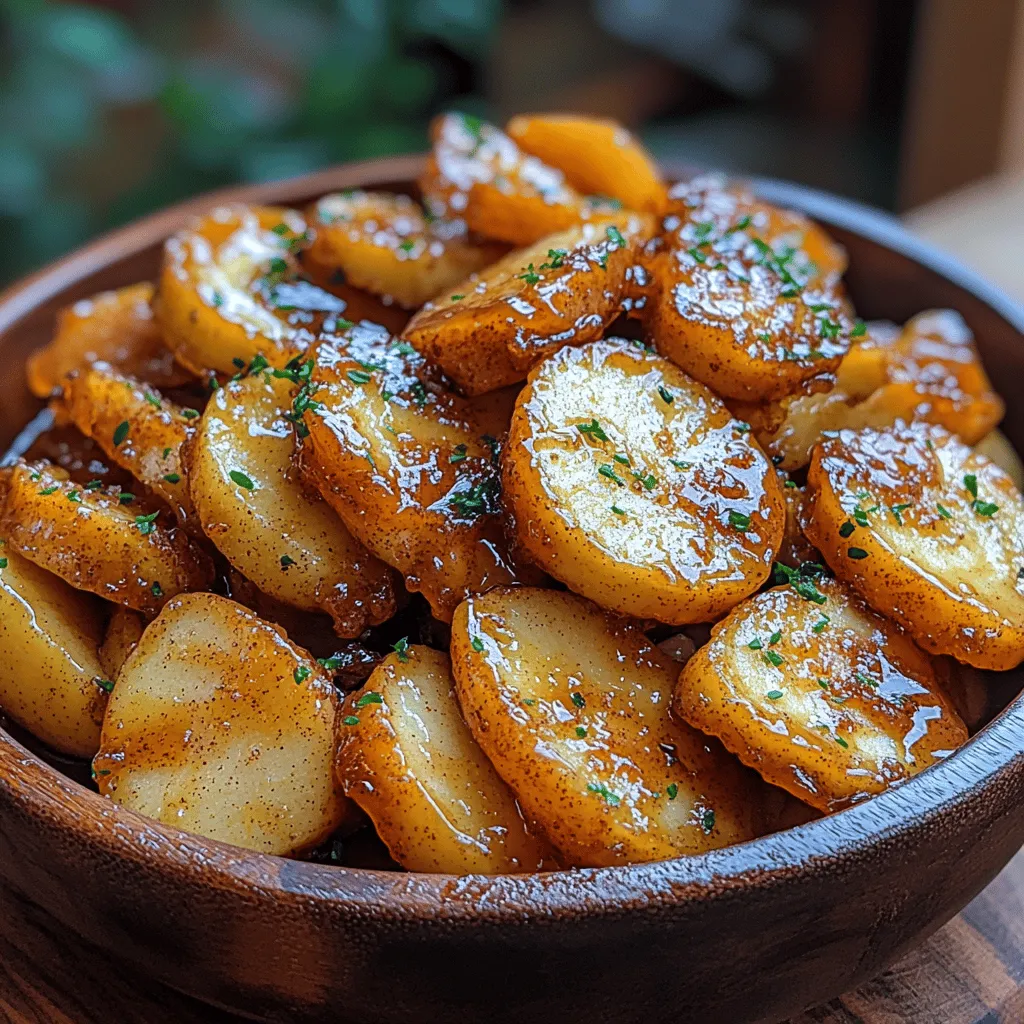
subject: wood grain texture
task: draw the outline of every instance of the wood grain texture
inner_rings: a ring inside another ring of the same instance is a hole
[[[65,778],[0,730],[0,913],[12,1020],[222,1020],[168,994],[161,983],[265,1021],[319,1024],[444,1024],[459,1017],[501,1024],[557,1019],[619,1024],[738,1024],[794,1013],[810,1003],[865,983],[956,915],[997,875],[1024,841],[1024,699],[1019,697],[954,756],[876,799],[797,829],[698,857],[601,870],[469,879],[337,868],[246,853],[138,817]],[[1009,402],[1008,435],[1024,445],[1024,405],[1017,385],[1024,376],[1024,313],[998,292],[906,233],[894,221],[840,200],[777,183],[758,183],[765,195],[823,220],[851,252],[850,291],[860,313],[902,320],[928,306],[955,306],[975,332],[989,371]],[[49,335],[56,309],[74,298],[153,274],[162,237],[225,196],[203,198],[117,232],[0,296],[0,439],[7,440],[38,406],[25,396],[21,367],[26,353]],[[972,921],[968,910],[951,932],[980,966],[988,944],[1004,966],[944,995],[941,1018],[901,1016],[900,1003],[936,968],[912,957],[868,987],[805,1020],[942,1021],[1021,999],[1009,986],[1008,924]],[[300,203],[328,190],[361,185],[386,188],[414,177],[419,158],[401,158],[230,194],[257,202]],[[993,679],[993,714],[1021,689],[1023,673]],[[959,960],[946,931],[930,940],[942,964]],[[865,1018],[869,997],[883,1009]]]
[[[963,913],[884,973],[854,991],[790,1018],[786,1024],[1018,1024],[1024,1017],[1024,856],[1022,852]],[[99,950],[74,940],[30,902],[0,888],[0,1024],[140,1024],[236,1024],[244,1019],[204,1005],[107,960]]]

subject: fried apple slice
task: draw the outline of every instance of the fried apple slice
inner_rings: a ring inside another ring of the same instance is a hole
[[[692,246],[661,254],[654,268],[657,291],[645,309],[644,328],[657,350],[723,397],[761,403],[814,388],[821,375],[836,370],[847,351],[854,324],[835,285],[817,289],[798,287],[777,252],[757,237],[740,230],[726,237],[740,246],[732,256],[721,260]]]
[[[864,335],[853,345],[837,370],[834,389],[827,393],[785,398],[756,411],[733,406],[737,415],[748,415],[760,443],[783,469],[797,469],[809,463],[811,449],[824,431],[888,426],[899,420],[938,423],[973,446],[992,430],[1003,416],[1004,404],[992,388],[974,344],[973,336],[960,315],[952,310],[932,310],[914,316],[900,331],[885,323],[865,325]]]
[[[463,720],[455,695],[448,656],[426,647],[408,646],[389,656],[375,670],[363,688],[347,696],[338,718],[336,771],[343,791],[367,813],[393,858],[408,870],[460,874],[497,874],[530,872],[553,866],[552,852],[545,841],[529,833],[515,798],[481,750]]]
[[[29,388],[38,398],[49,398],[60,390],[68,373],[86,368],[95,362],[104,361],[118,366],[123,372],[147,381],[155,387],[174,387],[185,383],[192,376],[183,368],[176,365],[170,352],[165,346],[152,310],[153,286],[149,283],[140,283],[78,301],[58,312],[56,333],[49,343],[29,356],[26,367]]]
[[[562,171],[568,183],[584,195],[607,196],[618,200],[627,208],[656,214],[663,211],[666,203],[666,188],[654,160],[633,135],[619,122],[609,119],[558,113],[542,115],[519,115],[509,120],[506,130],[509,137],[525,152]]]
[[[100,725],[110,685],[97,651],[103,635],[103,609],[100,600],[71,588],[68,584],[19,555],[10,544],[0,543],[0,641],[5,655],[0,663],[0,707],[12,719],[55,750],[77,757],[90,757],[99,747]]]
[[[339,636],[356,637],[368,627],[386,621],[397,610],[391,571],[374,557],[350,533],[326,503],[304,489],[293,462],[295,435],[289,418],[294,385],[289,379],[259,372],[228,384],[213,394],[206,407],[189,454],[190,486],[203,530],[224,556],[266,595],[307,612],[327,611],[332,616]]]
[[[678,666],[647,640],[637,627],[608,614],[574,594],[524,587],[501,587],[469,599],[457,608],[452,631],[452,664],[458,697],[470,730],[503,779],[516,794],[528,820],[537,823],[570,865],[599,866],[659,860],[708,850],[753,838],[760,830],[760,785],[714,742],[670,717],[669,704]]]
[[[213,370],[230,376],[259,356],[278,368],[306,350],[321,328],[330,330],[346,308],[345,302],[302,277],[298,256],[308,239],[305,221],[295,210],[270,207],[227,206],[218,208],[166,242],[156,310],[165,341],[179,363],[203,377]]]
[[[579,224],[508,255],[480,274],[466,279],[413,316],[403,335],[421,352],[439,365],[468,395],[480,394],[525,378],[529,369],[559,347],[595,341],[620,311],[628,273],[654,226],[651,218],[630,214]]]
[[[106,676],[110,680],[115,679],[125,661],[142,636],[146,623],[140,614],[119,604],[114,608],[105,630],[103,641],[99,649],[99,658]]]
[[[782,490],[775,472],[748,432],[709,390],[686,376],[675,365],[636,344],[619,339],[608,339],[580,348],[564,348],[538,367],[517,401],[505,457],[503,486],[519,545],[532,561],[575,591],[619,613],[675,624],[710,622],[765,582],[782,539],[786,516]]]
[[[166,502],[182,523],[191,523],[195,514],[182,461],[182,448],[193,433],[198,410],[178,406],[147,385],[121,374],[105,363],[97,363],[64,380],[62,407],[79,430],[97,442],[105,454]]]
[[[489,419],[463,398],[405,342],[395,340],[381,327],[363,322],[341,337],[325,336],[313,352],[312,378],[296,400],[303,419],[305,467],[325,498],[357,538],[379,558],[404,574],[409,590],[423,593],[436,617],[448,622],[456,605],[470,593],[519,578],[507,555],[500,518],[499,441],[488,433]]]
[[[220,841],[269,854],[294,854],[318,845],[343,821],[347,803],[333,779],[334,722],[338,704],[333,685],[314,660],[276,628],[229,599],[209,594],[190,594],[171,601],[147,629],[120,672],[106,710],[100,749],[92,765],[101,794],[132,810],[169,825]]]
[[[586,199],[565,183],[563,173],[522,152],[513,140],[497,128],[473,116],[450,112],[435,119],[431,127],[433,149],[420,183],[426,209],[437,219],[463,221],[471,232],[517,246],[528,246],[550,234],[567,229],[578,221],[612,211],[617,204]]]
[[[747,598],[713,629],[711,640],[690,659],[680,675],[673,699],[673,710],[694,727],[719,738],[730,751],[768,780],[825,813],[835,811],[878,793],[948,756],[968,738],[967,730],[942,687],[933,661],[897,626],[872,611],[856,593],[836,580],[800,578],[800,589],[785,585]]]
[[[978,668],[1009,670],[1024,660],[1024,500],[1010,478],[986,457],[975,453],[940,426],[919,423],[880,430],[842,431],[819,442],[809,468],[804,530],[838,576],[853,585],[876,610],[896,621],[929,652],[949,655]]]
[[[836,284],[845,272],[848,262],[846,252],[822,227],[799,212],[782,208],[758,198],[743,182],[729,180],[721,174],[712,173],[674,184],[668,191],[668,210],[664,222],[666,238],[675,248],[694,248],[712,262],[731,257],[754,237],[759,238],[782,257],[786,271],[799,286]]]
[[[179,530],[164,525],[159,510],[139,515],[138,507],[121,504],[117,496],[82,488],[59,475],[59,470],[42,462],[28,464],[20,461],[8,470],[7,486],[0,512],[0,535],[6,538],[9,546],[43,568],[51,571],[79,590],[87,590],[152,617],[169,599],[185,591],[208,589],[214,579],[210,559]]]
[[[303,263],[316,278],[340,279],[377,295],[388,296],[405,308],[415,309],[500,257],[506,250],[493,244],[475,244],[466,238],[464,224],[434,219],[428,222],[421,207],[407,195],[352,190],[324,196],[313,205],[309,221],[314,238],[303,255]]]

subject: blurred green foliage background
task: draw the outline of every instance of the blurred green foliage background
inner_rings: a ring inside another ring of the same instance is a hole
[[[42,0],[0,0],[0,282],[53,258],[101,230],[188,195],[226,183],[284,177],[335,162],[425,148],[425,122],[439,106],[450,103],[476,110],[474,71],[489,46],[502,9],[501,0],[179,0],[168,3],[55,3]]]

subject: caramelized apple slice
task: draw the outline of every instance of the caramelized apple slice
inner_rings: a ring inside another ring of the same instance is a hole
[[[949,655],[979,668],[1009,670],[1024,660],[1024,500],[1010,478],[990,460],[973,452],[941,427],[920,423],[881,430],[842,431],[821,441],[815,449],[809,471],[804,530],[838,576],[852,584],[876,610],[897,621],[929,652]]]
[[[691,725],[722,740],[726,747],[770,782],[826,813],[876,794],[947,756],[967,739],[967,730],[942,687],[933,660],[896,626],[870,610],[861,598],[842,584],[829,579],[795,575],[796,586],[779,587],[747,599],[712,629],[712,639],[687,662],[676,687],[673,709]]]

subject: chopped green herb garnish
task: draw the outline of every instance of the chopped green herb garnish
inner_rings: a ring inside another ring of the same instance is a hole
[[[150,392],[146,392],[144,396],[147,403],[158,409],[162,409],[162,403],[155,395]]]
[[[567,250],[563,249],[549,249],[547,254],[550,261],[541,264],[540,269],[557,269],[562,266],[565,258],[568,254]]]
[[[468,450],[466,444],[460,443],[455,448],[449,456],[449,460],[450,464],[456,464],[466,459]]]
[[[311,675],[311,670],[306,666],[299,666],[293,673],[294,680],[297,685],[302,683]]]
[[[678,794],[678,786],[675,782],[667,784],[666,788],[666,792],[668,796],[669,800],[675,800]]]
[[[996,504],[979,500],[976,500],[971,504],[975,512],[982,516],[989,517],[995,514],[1000,507]]]
[[[865,550],[858,547],[851,547],[847,549],[847,556],[855,560],[861,560],[867,558],[868,554]]]
[[[158,581],[153,583],[151,587],[151,591],[154,597],[159,598],[163,597],[163,592],[161,584]]]
[[[937,504],[936,508],[940,516],[945,519],[949,519],[952,518],[952,513],[941,504]]]
[[[371,374],[362,370],[350,370],[346,373],[348,378],[353,384],[361,385],[370,382],[371,378]]]
[[[669,459],[670,463],[676,468],[680,470],[686,470],[692,468],[692,463],[677,460],[673,459]]]
[[[449,297],[453,302],[462,300],[466,296],[463,294],[454,294]]]
[[[285,554],[280,557],[280,565],[284,568],[286,568],[294,564],[295,564],[294,560],[290,555]]]
[[[93,491],[101,488],[103,485],[102,480],[96,479],[88,482],[85,486],[85,490],[89,491]]]
[[[102,690],[108,694],[112,692],[114,688],[114,682],[111,680],[96,677],[94,680],[95,684]]]
[[[573,691],[570,695],[571,700],[574,706],[578,708],[583,708],[585,705],[585,701],[581,693],[577,691]]]
[[[630,461],[628,457],[624,455],[618,453],[613,455],[613,460],[618,463],[624,465],[630,465]]]
[[[181,412],[182,417],[189,420],[199,417],[200,413],[196,410],[191,408],[183,408]]]
[[[582,726],[576,726],[575,731],[577,738],[584,738],[587,733],[586,727]]]
[[[8,557],[0,557],[0,569],[6,569],[8,566]]]
[[[587,785],[587,791],[593,793],[601,795],[607,803],[613,806],[617,806],[620,802],[620,798],[613,793],[603,784],[597,784],[591,783]]]
[[[483,642],[479,636],[474,636],[471,641],[471,648],[478,653],[483,652],[484,648]]]
[[[861,337],[867,333],[867,328],[865,322],[859,319],[855,321],[850,333],[851,338]]]
[[[37,493],[42,496],[47,496],[52,494],[59,490],[59,485],[53,485],[46,488],[42,489]]]
[[[238,470],[230,470],[229,475],[230,479],[237,485],[249,491],[254,490],[255,486],[252,480],[244,473]]]
[[[746,646],[750,649],[755,650],[761,650],[763,647],[763,643],[759,637],[755,637],[754,639],[749,642]]]
[[[604,464],[599,467],[598,472],[601,475],[613,481],[620,486],[625,486],[625,481],[618,475],[610,464]]]
[[[820,634],[827,627],[830,622],[829,616],[822,614],[821,618],[811,627],[813,633]]]
[[[751,519],[750,515],[738,512],[734,510],[730,510],[728,514],[728,521],[730,526],[742,532],[746,532],[750,527],[751,523]]]
[[[912,503],[905,503],[897,505],[891,506],[890,510],[898,525],[903,525],[902,513],[913,506]]]
[[[409,646],[408,637],[403,637],[396,642],[393,646],[393,651],[397,656],[400,662],[407,663],[409,660]]]
[[[802,598],[820,605],[826,603],[826,596],[817,588],[816,581],[821,579],[825,572],[824,567],[817,562],[805,562],[797,569],[793,569],[781,563],[776,563],[775,570],[775,582],[791,585]]]
[[[379,692],[371,691],[362,695],[356,700],[355,705],[359,709],[371,704],[383,704],[383,697]]]
[[[410,240],[406,240],[400,244],[398,248],[404,252],[408,253],[412,251],[415,245],[414,241]]]
[[[777,668],[781,666],[784,662],[784,660],[777,652],[770,650],[763,653],[762,657],[765,662]]]
[[[614,504],[610,506],[612,512],[618,515],[627,515],[626,510],[623,509]]]
[[[782,638],[782,630],[774,631],[769,638],[769,645],[773,646],[780,642]]]
[[[634,478],[641,483],[644,488],[650,491],[657,485],[657,479],[653,474],[634,471],[632,474]]]
[[[614,244],[624,248],[626,245],[626,241],[617,227],[613,225],[607,228],[606,231],[607,238]]]
[[[113,435],[113,443],[116,448],[124,442],[128,435],[130,426],[128,421],[121,421],[115,429]]]
[[[577,424],[577,428],[582,434],[591,436],[601,441],[608,441],[608,437],[598,421],[593,418],[589,424]]]
[[[977,499],[978,495],[977,478],[975,474],[968,474],[964,476],[963,481],[965,487],[974,499]]]
[[[770,700],[777,700],[783,697],[783,692],[779,690],[772,690],[765,694],[766,698]]]
[[[71,490],[66,496],[69,501],[73,503],[80,503],[82,499],[80,494],[78,490]]]
[[[173,484],[178,484],[181,479],[180,475],[176,473],[172,473],[164,475],[163,480],[168,483]]]
[[[702,827],[705,834],[711,834],[715,826],[715,812],[709,809],[704,811],[701,821]]]
[[[660,397],[668,404],[672,404],[674,401],[674,397],[668,389],[662,385],[659,385],[657,390]]]
[[[155,512],[148,515],[135,517],[135,524],[139,530],[140,534],[145,535],[151,534],[155,529],[155,522],[158,516],[159,512]]]
[[[135,499],[135,495],[130,492],[122,492],[118,494],[119,504],[127,505],[131,504]]]
[[[342,718],[342,722],[344,725],[349,727],[358,726],[360,721],[358,717],[354,715],[348,715]]]
[[[840,527],[838,532],[841,538],[848,538],[855,530],[855,525],[847,519]]]
[[[518,279],[524,280],[527,284],[532,285],[538,283],[541,279],[540,275],[535,272],[533,263],[530,262],[527,269],[523,274],[516,275]]]

